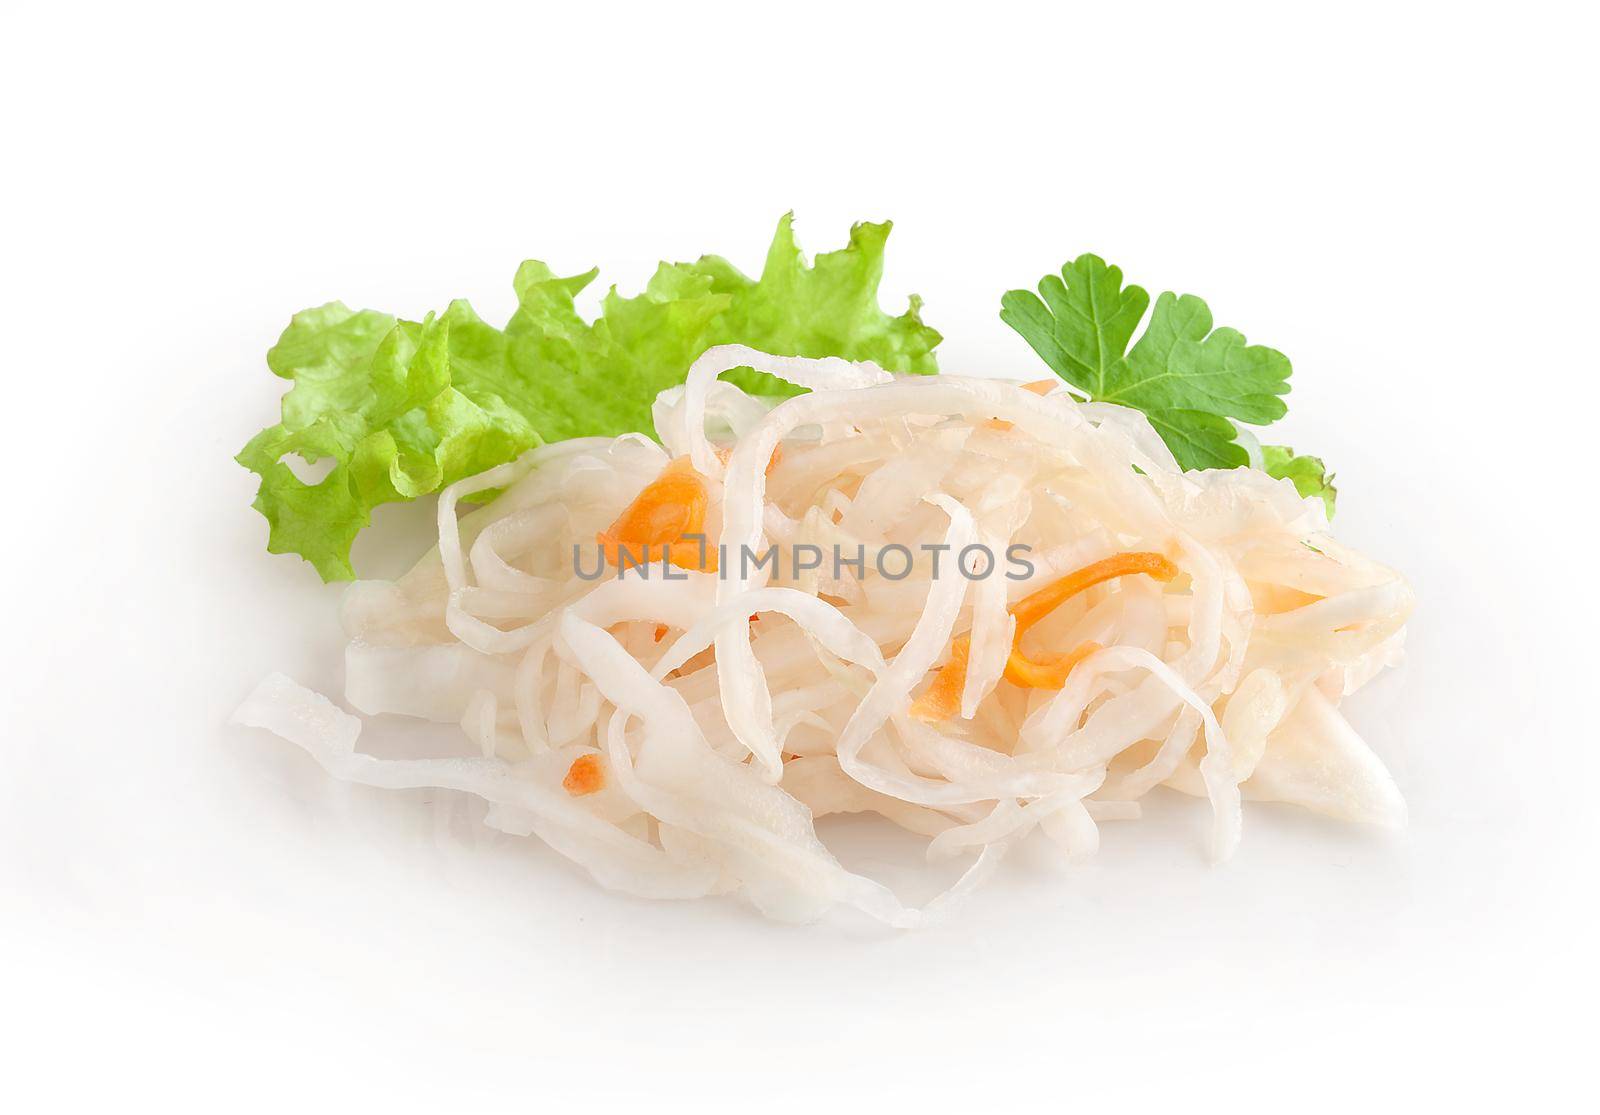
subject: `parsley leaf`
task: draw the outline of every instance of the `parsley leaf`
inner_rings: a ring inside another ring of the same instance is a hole
[[[1159,295],[1142,336],[1128,348],[1151,300],[1140,286],[1124,285],[1120,269],[1089,253],[1063,266],[1060,276],[1048,275],[1039,284],[1039,295],[1020,289],[1003,295],[1001,318],[1019,332],[1052,370],[1092,399],[1132,407],[1144,412],[1185,469],[1240,467],[1248,463],[1247,452],[1237,442],[1233,419],[1261,426],[1287,413],[1281,396],[1289,391],[1290,362],[1280,351],[1246,343],[1244,335],[1228,327],[1214,328],[1209,308],[1200,298],[1168,292]]]
[[[1263,445],[1262,450],[1264,470],[1274,478],[1291,480],[1302,497],[1318,497],[1324,502],[1329,520],[1333,517],[1337,495],[1333,474],[1329,473],[1320,458],[1313,456],[1298,456],[1287,446]]]

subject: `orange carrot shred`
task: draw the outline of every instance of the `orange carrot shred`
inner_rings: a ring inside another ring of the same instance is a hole
[[[1005,678],[1022,688],[1061,689],[1074,666],[1102,647],[1088,641],[1069,653],[1041,660],[1030,659],[1020,648],[1023,634],[1072,596],[1105,581],[1127,575],[1144,574],[1163,582],[1172,580],[1180,570],[1159,552],[1124,552],[1083,567],[1026,596],[1008,609],[1016,620],[1011,650],[1005,668]],[[931,721],[948,719],[958,712],[966,678],[970,648],[970,636],[964,634],[953,641],[950,661],[938,672],[926,691],[911,706],[912,715]]]
[[[708,544],[703,549],[699,541],[684,541],[684,535],[702,534],[709,495],[704,480],[688,463],[688,458],[679,458],[668,465],[659,477],[645,488],[607,530],[597,533],[597,540],[607,561],[620,568],[625,557],[630,564],[645,564],[653,556],[664,557],[681,568],[716,572],[715,550]]]
[[[1023,389],[1044,397],[1058,385],[1060,381],[1051,379],[1031,382],[1023,385]],[[984,428],[1003,431],[1012,429],[1015,425],[1007,420],[996,418],[983,423]]]
[[[584,796],[598,792],[606,786],[604,770],[600,756],[593,754],[585,754],[574,760],[562,782],[563,789],[572,796]]]
[[[1162,554],[1151,552],[1124,552],[1088,565],[1030,594],[1011,607],[1010,611],[1017,619],[1017,632],[1019,636],[1071,597],[1097,584],[1123,576],[1144,573],[1161,582],[1171,581],[1177,574],[1178,568]]]
[[[965,683],[970,651],[970,636],[962,635],[953,640],[950,660],[940,670],[927,690],[913,702],[910,710],[912,715],[923,721],[940,721],[952,718],[960,709],[960,700]]]
[[[1041,661],[1028,658],[1018,649],[1013,649],[1006,663],[1004,676],[1014,684],[1025,688],[1062,689],[1072,669],[1081,661],[1102,648],[1099,643],[1087,641],[1066,655],[1055,656]]]

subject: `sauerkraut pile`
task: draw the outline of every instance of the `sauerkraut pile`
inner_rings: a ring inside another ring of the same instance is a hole
[[[699,355],[683,384],[661,392],[650,415],[656,434],[558,439],[442,489],[438,546],[397,582],[358,581],[345,597],[346,703],[360,713],[421,717],[471,752],[427,760],[381,760],[358,750],[362,719],[278,674],[261,683],[236,716],[300,744],[335,777],[386,788],[440,787],[484,798],[490,827],[543,839],[610,888],[659,899],[737,893],[774,918],[806,921],[844,904],[897,927],[918,925],[977,884],[1020,839],[1053,840],[1073,860],[1095,852],[1103,823],[1138,820],[1145,795],[1163,785],[1207,801],[1209,854],[1225,859],[1240,841],[1243,799],[1289,802],[1341,819],[1398,827],[1406,810],[1391,776],[1342,715],[1340,701],[1398,658],[1413,597],[1401,576],[1332,539],[1324,501],[1262,471],[1260,451],[1242,437],[1254,466],[1185,471],[1143,410],[1073,398],[1065,385],[886,372],[873,362],[783,357],[726,344]],[[928,856],[971,859],[957,886],[926,908],[910,909],[882,884],[845,869],[816,834],[817,817],[865,811],[927,839]],[[782,399],[748,393],[719,375],[749,367],[807,392]],[[496,491],[493,501],[461,515],[462,500]]]

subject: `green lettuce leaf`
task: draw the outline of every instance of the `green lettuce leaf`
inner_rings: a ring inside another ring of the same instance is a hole
[[[708,255],[689,267],[694,274],[710,277],[712,291],[730,298],[726,311],[716,323],[720,343],[730,343],[748,336],[765,338],[757,347],[775,353],[808,357],[841,356],[855,360],[870,360],[891,371],[931,374],[938,370],[932,350],[942,337],[920,321],[921,299],[912,294],[907,312],[893,318],[879,308],[877,292],[883,273],[885,243],[892,227],[890,222],[856,224],[845,248],[819,255],[809,268],[794,239],[791,213],[781,219],[759,280],[747,279],[722,258]],[[791,396],[802,391],[790,383],[746,368],[724,376],[752,394]]]
[[[270,370],[294,384],[283,400],[281,422],[254,437],[236,458],[262,478],[254,505],[269,521],[269,551],[304,556],[325,580],[351,580],[350,546],[378,504],[414,499],[519,455],[535,445],[576,436],[610,436],[635,431],[653,434],[650,405],[661,390],[682,383],[691,362],[709,346],[736,342],[783,355],[873,360],[892,372],[935,373],[934,349],[941,337],[920,320],[920,299],[897,317],[882,312],[877,297],[890,223],[855,225],[848,246],[805,263],[787,214],[780,222],[760,278],[750,279],[717,255],[660,267],[640,295],[624,299],[612,288],[596,321],[585,322],[573,302],[598,273],[561,277],[539,260],[522,263],[513,281],[519,306],[503,330],[487,324],[463,300],[452,303],[443,314],[417,323],[333,303],[297,314],[267,357]],[[741,368],[725,377],[758,394],[793,395],[793,386]],[[304,481],[284,462],[290,455],[333,466],[320,481]]]
[[[1337,495],[1333,474],[1329,473],[1321,459],[1314,456],[1297,456],[1288,446],[1264,445],[1262,449],[1264,469],[1274,478],[1291,480],[1302,497],[1316,497],[1322,499],[1330,521],[1334,514]]]
[[[1149,295],[1139,286],[1123,286],[1121,270],[1087,253],[1039,282],[1039,296],[1023,289],[1003,295],[1001,319],[1016,329],[1052,370],[1093,400],[1116,403],[1143,410],[1184,469],[1240,467],[1249,460],[1230,418],[1261,426],[1283,417],[1291,367],[1285,355],[1268,347],[1247,344],[1244,335],[1228,327],[1215,328],[1207,303],[1192,295],[1160,294],[1139,341],[1128,347],[1150,303]]]

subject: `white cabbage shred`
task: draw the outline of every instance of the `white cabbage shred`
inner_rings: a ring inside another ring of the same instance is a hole
[[[454,788],[488,801],[487,824],[518,835],[537,834],[610,888],[656,898],[738,892],[774,918],[805,921],[843,903],[896,926],[920,925],[986,876],[1009,846],[1037,828],[1074,860],[1095,852],[1100,821],[1138,818],[1140,797],[1163,785],[1210,800],[1212,856],[1227,857],[1239,840],[1241,799],[1289,802],[1338,818],[1399,827],[1406,811],[1393,779],[1337,709],[1340,699],[1397,659],[1412,598],[1403,578],[1332,540],[1321,503],[1254,469],[1183,473],[1140,413],[992,380],[889,375],[870,363],[778,357],[727,345],[702,355],[683,387],[662,393],[653,415],[665,446],[636,435],[553,444],[445,490],[439,504],[440,546],[397,582],[358,582],[345,597],[347,703],[364,714],[398,714],[461,727],[459,757],[386,761],[355,750],[362,721],[279,674],[264,680],[236,717],[298,743],[335,777],[385,788]],[[729,554],[717,574],[649,566],[584,580],[573,566],[595,569],[597,536],[673,459],[682,457],[707,481],[706,534]],[[815,817],[866,811],[929,839],[929,857],[977,855],[957,885],[928,907],[910,910],[885,886],[845,869],[816,835]],[[1181,571],[1171,582],[1124,576],[1072,597],[1026,637],[1059,652],[1096,641],[1060,690],[1020,688],[1002,676],[1015,625],[1007,605],[1075,569],[1122,551],[1163,552]],[[909,708],[965,634],[972,652],[956,715],[930,723]],[[771,407],[716,377],[745,364],[811,389]],[[990,577],[963,576],[954,557],[976,542],[999,560]],[[914,554],[909,577],[881,577],[873,557],[898,544]],[[579,759],[599,773],[600,789],[575,794],[565,784]],[[740,568],[740,546],[756,552],[783,547],[781,567]],[[787,555],[807,543],[831,557],[795,576]],[[1026,545],[1031,577],[1007,579],[1007,547]],[[458,518],[461,496],[502,487],[493,503]],[[831,566],[835,546],[848,560],[863,547],[867,568]],[[945,545],[937,577],[926,544]]]

